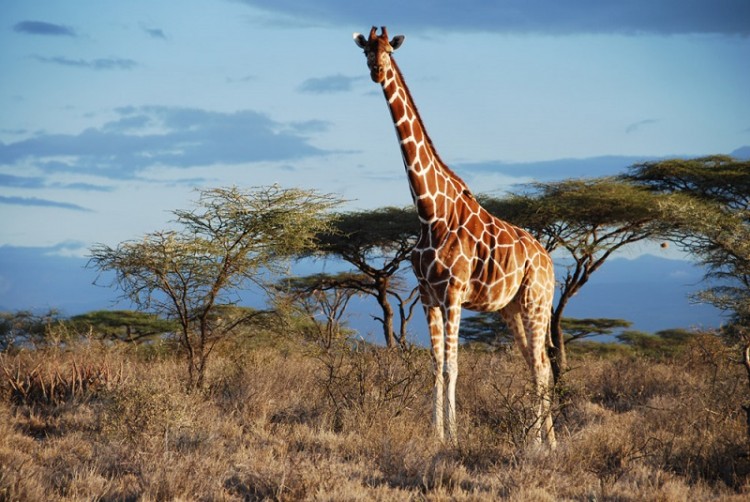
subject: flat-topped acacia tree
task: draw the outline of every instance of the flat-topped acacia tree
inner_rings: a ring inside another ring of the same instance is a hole
[[[318,251],[328,255],[337,256],[355,267],[359,273],[350,275],[348,281],[339,281],[340,285],[357,290],[375,298],[383,315],[374,317],[382,324],[384,340],[388,347],[406,344],[407,326],[416,304],[416,289],[405,286],[399,274],[405,261],[409,260],[413,248],[420,234],[418,220],[413,208],[384,207],[372,210],[356,211],[338,214],[332,223],[333,231],[321,233],[318,237]],[[392,301],[397,305],[399,325],[397,332],[394,321],[396,317]]]
[[[530,193],[513,195],[503,199],[483,197],[483,204],[489,211],[514,221],[534,234],[559,263],[556,269],[565,271],[558,279],[558,296],[552,312],[551,327],[551,356],[554,379],[558,383],[567,368],[566,340],[562,317],[569,302],[589,280],[594,273],[616,252],[626,246],[650,239],[658,239],[670,228],[669,209],[679,203],[678,198],[652,192],[619,179],[606,177],[532,184]]]

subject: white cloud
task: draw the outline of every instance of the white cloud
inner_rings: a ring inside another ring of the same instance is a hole
[[[253,162],[290,160],[327,153],[313,146],[300,132],[324,130],[326,126],[324,121],[313,121],[282,124],[274,121],[265,115],[251,110],[242,110],[230,113],[217,112],[194,108],[149,106],[145,107],[125,107],[117,110],[119,118],[100,127],[91,127],[76,134],[42,134],[16,142],[0,145],[0,165],[11,166],[30,161],[47,172],[73,172],[93,174],[109,178],[122,179],[134,178],[145,168],[156,166],[193,167],[220,164],[241,164]]]

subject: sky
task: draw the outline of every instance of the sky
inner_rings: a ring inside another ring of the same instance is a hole
[[[530,181],[615,173],[640,160],[745,151],[750,142],[750,5],[747,0],[633,0],[628,2],[535,0],[401,1],[355,2],[340,0],[182,0],[175,2],[148,0],[0,0],[0,247],[45,249],[50,255],[82,257],[95,242],[113,245],[168,226],[174,209],[190,208],[199,187],[283,185],[336,194],[346,200],[345,210],[411,204],[393,127],[381,91],[369,78],[364,57],[351,34],[386,24],[391,35],[404,34],[407,40],[395,55],[440,155],[477,192],[500,194]]]

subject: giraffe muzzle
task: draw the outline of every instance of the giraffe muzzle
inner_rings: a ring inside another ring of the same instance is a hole
[[[372,80],[376,83],[381,83],[384,78],[384,70],[382,66],[380,65],[373,65],[371,68],[371,76]]]

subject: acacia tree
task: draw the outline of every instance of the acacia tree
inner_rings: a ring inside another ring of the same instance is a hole
[[[669,195],[657,194],[615,178],[606,177],[533,184],[531,193],[513,196],[503,199],[485,199],[482,203],[489,210],[498,216],[530,230],[550,252],[563,252],[561,258],[564,272],[560,278],[558,300],[552,311],[550,352],[554,376],[556,383],[567,369],[566,338],[562,322],[565,309],[570,301],[612,254],[630,244],[660,236],[668,225],[664,220],[667,208],[675,203]]]
[[[632,322],[622,319],[598,318],[564,318],[562,321],[562,328],[566,336],[566,344],[574,341],[597,336],[613,335],[615,331],[630,327]]]
[[[750,161],[742,161],[726,156],[717,155],[692,159],[672,159],[655,162],[649,162],[633,165],[623,179],[658,193],[682,195],[685,203],[673,208],[672,219],[678,223],[669,234],[669,239],[694,256],[708,268],[707,278],[717,280],[718,285],[708,288],[701,297],[722,309],[733,313],[735,321],[750,327]]]
[[[288,259],[315,246],[315,236],[329,228],[330,210],[340,202],[334,197],[300,189],[284,189],[275,185],[244,191],[234,187],[202,190],[193,210],[173,210],[177,230],[163,230],[147,234],[140,240],[123,242],[113,248],[104,244],[98,244],[91,248],[89,265],[101,272],[115,272],[113,283],[140,310],[153,312],[177,323],[179,341],[187,362],[187,382],[189,389],[203,386],[207,361],[217,341],[233,332],[258,312],[225,308],[239,302],[239,291],[252,284],[265,288],[264,272],[282,272]],[[238,315],[225,315],[230,311]]]
[[[60,313],[55,309],[51,309],[46,312],[39,314],[26,310],[11,312],[0,312],[0,352],[10,351],[15,347],[24,345],[39,346],[49,342],[51,327],[64,321]]]
[[[388,207],[372,210],[339,214],[333,223],[333,231],[322,233],[318,236],[319,242],[319,250],[326,254],[338,256],[352,265],[359,271],[360,275],[352,275],[347,287],[356,289],[375,298],[382,312],[382,317],[375,317],[382,325],[385,342],[388,347],[405,344],[407,326],[417,302],[416,288],[408,289],[403,286],[404,282],[398,275],[403,262],[409,258],[420,232],[417,218],[412,207],[404,208]],[[391,303],[392,299],[396,304],[400,321],[398,334],[394,327],[395,312]]]
[[[178,329],[177,323],[160,318],[155,314],[143,312],[126,310],[102,310],[89,312],[71,317],[69,323],[79,332],[90,330],[105,339],[116,340],[128,342],[140,342],[167,333],[171,333]]]
[[[660,359],[671,357],[686,347],[690,341],[698,336],[697,332],[680,328],[656,331],[654,334],[631,330],[624,331],[616,336],[619,341],[631,347],[637,354]]]

